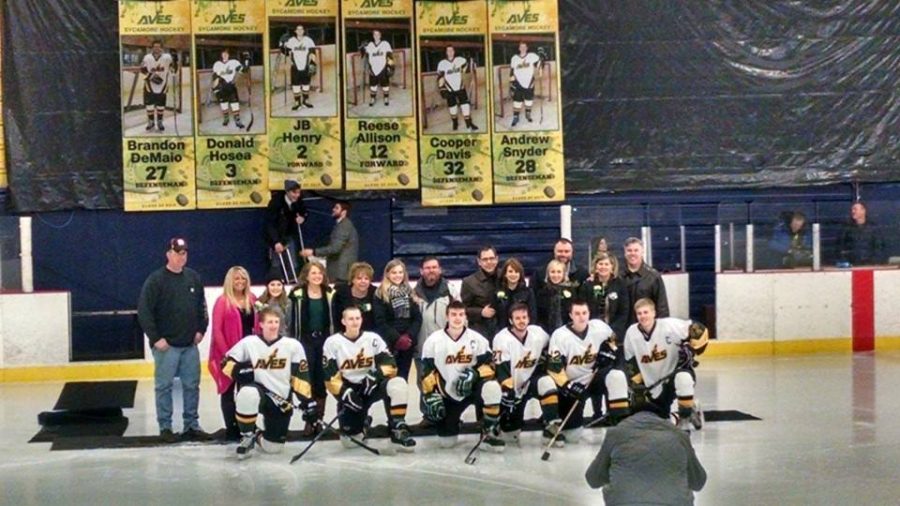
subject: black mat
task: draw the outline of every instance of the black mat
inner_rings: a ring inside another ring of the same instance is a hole
[[[130,380],[124,381],[80,382],[66,382],[53,410],[60,410],[83,411],[106,408],[133,408],[137,381]]]
[[[758,421],[762,419],[750,414],[735,410],[704,410],[704,418],[706,422],[717,422],[740,421]]]

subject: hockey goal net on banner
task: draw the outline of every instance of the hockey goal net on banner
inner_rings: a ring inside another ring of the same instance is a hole
[[[422,99],[423,123],[423,128],[428,128],[428,116],[438,110],[447,108],[447,101],[441,96],[438,84],[438,72],[423,72],[420,77],[420,86]],[[469,67],[470,71],[466,72],[463,77],[464,85],[472,108],[478,110],[481,98],[479,95],[479,83],[483,81],[484,75],[483,69],[476,67],[474,60],[470,60]]]
[[[346,97],[347,103],[355,106],[365,102],[368,92],[368,77],[369,73],[367,59],[357,52],[346,54],[347,65],[346,70]],[[408,57],[409,49],[397,48],[392,51],[395,67],[391,82],[392,86],[407,89],[411,78],[411,70]]]
[[[291,67],[292,66],[290,57],[285,55],[278,49],[270,50],[270,80],[271,92],[273,99],[279,93],[283,94],[283,99],[285,104],[289,103],[293,100],[290,87]],[[317,72],[312,78],[310,85],[312,91],[320,93],[324,91],[324,61],[322,57],[322,51],[320,47],[313,48],[317,64]]]
[[[511,113],[512,109],[512,97],[510,89],[510,65],[500,65],[495,68],[495,84],[496,88],[494,98],[494,112],[496,117],[503,117]],[[541,66],[541,71],[539,75],[535,76],[535,90],[534,99],[552,102],[556,94],[556,68],[554,62],[544,62]]]

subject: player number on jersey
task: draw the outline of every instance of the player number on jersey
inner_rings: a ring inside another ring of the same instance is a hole
[[[165,166],[150,166],[146,167],[147,174],[145,179],[149,181],[160,180],[164,180],[166,175],[167,167]]]
[[[444,164],[444,175],[457,175],[461,176],[464,175],[464,163],[461,161],[445,161]]]

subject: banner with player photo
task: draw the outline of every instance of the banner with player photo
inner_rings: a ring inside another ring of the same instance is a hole
[[[419,113],[420,125],[419,152],[421,163],[421,197],[423,206],[482,205],[492,203],[493,190],[490,128],[488,120],[491,116],[486,83],[489,74],[486,33],[488,28],[487,5],[483,0],[465,0],[456,2],[420,1],[416,3],[416,26],[419,72]]]
[[[0,188],[6,188],[8,184],[6,165],[5,146],[5,138],[3,126],[3,114],[0,113]],[[0,59],[2,59],[2,52],[3,16],[2,8],[0,10]],[[2,71],[0,71],[0,112],[3,111],[2,92]],[[2,69],[2,61],[0,61],[0,69]]]
[[[191,41],[190,0],[176,0],[165,2],[142,0],[119,0],[119,23],[124,209],[130,211],[187,210],[196,208],[195,169],[192,105]]]
[[[269,188],[282,189],[286,179],[298,180],[305,189],[341,189],[343,184],[339,72],[338,22],[339,0],[281,0],[267,2],[267,23],[268,39],[266,55],[269,72],[268,96],[269,126]]]
[[[419,185],[414,59],[413,0],[344,0],[341,9],[342,24],[344,79],[345,184],[347,190],[414,189]]]
[[[266,84],[264,34],[266,30],[265,0],[192,0],[193,22],[195,102],[197,138],[197,207],[205,209],[251,207],[265,207],[268,194],[268,142],[266,134],[265,94]]]
[[[565,197],[565,182],[562,132],[557,0],[489,0],[491,59],[491,91],[493,111],[493,131],[492,138],[494,197],[495,203],[517,203],[562,201]]]

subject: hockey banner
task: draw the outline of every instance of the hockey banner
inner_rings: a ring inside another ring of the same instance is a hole
[[[5,146],[5,139],[2,113],[0,113],[0,188],[6,188],[8,184],[6,165]],[[4,27],[3,24],[3,13],[0,9],[0,58],[2,58],[2,36]],[[2,91],[2,71],[0,71],[0,112],[3,112]],[[2,62],[0,62],[0,69],[2,69]]]
[[[188,210],[196,208],[194,141],[192,112],[191,47],[191,17],[189,0],[157,1],[119,0],[121,100],[124,206],[125,211]]]
[[[343,0],[341,15],[342,19],[344,100],[344,111],[346,190],[414,189],[419,187],[417,147],[417,131],[414,71],[415,65],[413,41],[413,0]]]
[[[490,0],[491,86],[493,113],[493,131],[492,138],[494,197],[495,203],[516,203],[562,201],[565,197],[565,182],[562,132],[557,0]]]
[[[195,101],[197,137],[197,199],[199,208],[209,209],[265,206],[268,193],[268,169],[265,103],[266,80],[264,39],[266,12],[264,0],[192,0],[194,53],[196,92]]]
[[[269,187],[282,190],[285,179],[298,180],[305,189],[340,189],[343,185],[339,74],[338,27],[339,0],[269,0],[267,4],[267,25],[268,39],[266,55],[269,72],[268,98],[269,124]]]
[[[419,147],[421,166],[421,197],[423,206],[479,205],[492,203],[493,189],[490,128],[487,120],[491,117],[486,84],[487,72],[487,4],[482,0],[466,0],[457,2],[417,1],[416,6],[416,26],[419,70],[419,116],[421,132]]]

